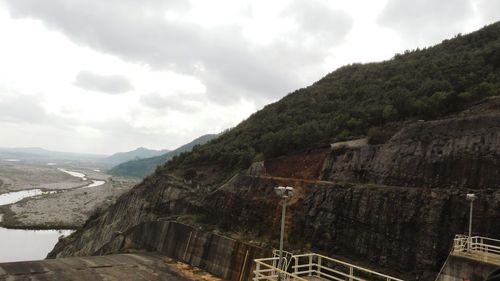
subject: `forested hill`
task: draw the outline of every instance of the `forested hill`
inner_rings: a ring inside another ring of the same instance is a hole
[[[157,166],[162,164],[168,161],[173,157],[182,153],[191,151],[195,146],[204,144],[213,139],[217,137],[217,134],[206,134],[176,149],[155,157],[145,158],[141,159],[137,159],[122,163],[114,167],[107,171],[110,175],[125,176],[141,178],[145,177],[150,174],[155,170]]]
[[[207,183],[216,183],[223,180],[237,170],[247,168],[253,161],[286,154],[291,152],[329,143],[369,135],[373,141],[383,142],[385,131],[397,128],[402,122],[420,119],[437,119],[462,110],[479,100],[489,96],[500,95],[500,23],[496,23],[467,35],[458,35],[433,47],[397,54],[390,60],[378,63],[354,64],[342,67],[331,73],[309,87],[298,90],[257,112],[233,129],[205,145],[196,148],[191,152],[176,157],[162,168],[166,172],[192,177]]]

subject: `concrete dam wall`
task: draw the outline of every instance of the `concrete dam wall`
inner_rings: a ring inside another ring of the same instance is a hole
[[[498,265],[491,263],[476,260],[463,257],[450,255],[436,281],[464,281],[462,280],[480,281],[485,280],[491,272],[498,268]]]
[[[287,185],[295,187],[295,193],[289,203],[286,221],[286,241],[291,249],[313,249],[328,255],[339,255],[359,262],[373,264],[373,268],[388,268],[405,274],[408,280],[433,280],[447,257],[454,235],[467,231],[469,205],[464,196],[473,191],[478,197],[474,208],[473,233],[498,239],[500,231],[500,128],[500,114],[415,123],[404,128],[383,144],[333,147],[329,150],[316,150],[257,163],[245,174],[241,173],[218,187],[193,186],[172,175],[160,171],[148,177],[103,213],[89,221],[82,229],[58,243],[50,257],[84,256],[93,254],[111,240],[116,232],[128,233],[134,226],[172,216],[195,215],[203,223],[228,231],[244,232],[261,240],[277,241],[279,233],[280,211],[279,200],[274,192],[274,186]],[[206,261],[197,260],[202,254],[190,254],[191,249],[186,250],[190,234],[186,231],[183,236],[175,236],[180,248],[168,250],[172,256],[206,268],[220,276],[227,275]],[[148,231],[144,228],[140,235],[165,235],[165,230],[153,228]],[[246,250],[241,250],[237,257],[241,261],[245,259]],[[163,249],[158,242],[153,242],[151,249]],[[206,238],[199,238],[202,245],[211,245]],[[232,254],[237,247],[233,245],[226,253]]]
[[[97,251],[94,255],[100,255],[121,252],[135,249],[156,252],[200,268],[217,276],[227,280],[236,281],[250,281],[253,276],[254,265],[253,260],[262,257],[268,257],[271,255],[270,251],[237,241],[233,239],[219,235],[199,230],[187,225],[171,221],[156,221],[142,223],[122,233],[117,234],[112,240]]]

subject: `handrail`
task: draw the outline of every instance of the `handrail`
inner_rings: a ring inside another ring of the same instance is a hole
[[[322,257],[320,258],[330,261],[359,270],[365,273],[376,275],[380,277],[386,278],[388,280],[403,281],[403,280],[395,278],[391,276],[381,273],[368,269],[348,263],[343,261],[326,256],[314,253],[310,253],[306,254],[295,255],[292,257],[296,258],[312,256]]]
[[[499,239],[495,239],[487,237],[479,236],[472,236],[472,238],[479,238],[484,240],[493,241],[500,243],[500,240]]]
[[[372,277],[378,280],[382,279],[386,281],[403,281],[403,280],[375,271],[343,261],[316,253],[311,253],[295,255],[287,253],[283,256],[285,267],[281,268],[277,268],[279,263],[279,257],[255,259],[256,266],[253,281],[274,281],[278,280],[285,281],[308,281],[301,276],[315,276],[332,281],[360,281],[373,280]],[[478,236],[456,235],[454,239],[451,254],[469,256],[484,259],[495,259],[500,258],[500,239]],[[292,263],[292,268],[287,267]],[[368,275],[371,279],[366,279]]]
[[[282,251],[282,258],[281,269],[286,271],[288,268],[290,263],[293,258],[293,254],[287,251]],[[279,258],[279,250],[274,249],[272,252],[273,254],[273,258]],[[279,265],[279,261],[278,259],[278,263]]]
[[[262,279],[266,280],[273,281],[277,280],[279,275],[283,277],[280,279],[284,281],[289,280],[308,281],[301,277],[292,274],[282,270],[271,264],[264,263],[266,261],[270,261],[274,263],[280,258],[278,257],[274,258],[264,258],[255,260],[256,266],[254,273],[255,275],[253,279],[255,281],[262,280]],[[262,266],[268,269],[261,269]],[[263,273],[272,273],[267,275]]]
[[[471,239],[478,240],[482,239],[484,241],[491,241],[498,242],[500,245],[500,239],[495,239],[487,237],[481,236],[472,236]],[[465,235],[461,235],[457,234],[456,236],[455,234],[455,239],[453,240],[462,239],[466,239],[470,236]]]
[[[500,240],[486,237],[478,236],[474,236],[470,237],[463,235],[456,235],[454,239],[453,247],[451,253],[459,255],[463,253],[474,253],[479,254],[484,253],[496,255],[500,255]]]
[[[403,281],[403,280],[365,268],[326,256],[314,253],[294,255],[287,262],[294,260],[292,267],[293,272],[291,273],[284,269],[277,268],[277,263],[279,257],[256,259],[255,261],[256,265],[254,281],[259,281],[264,280],[271,281],[275,281],[279,279],[285,281],[297,280],[302,281],[307,280],[301,276],[314,276],[321,277],[328,280],[341,281],[347,280],[352,281],[366,281],[367,276],[372,276],[368,279],[373,281],[372,277],[378,280],[381,279],[387,281]],[[300,262],[304,260],[305,258],[306,262]]]

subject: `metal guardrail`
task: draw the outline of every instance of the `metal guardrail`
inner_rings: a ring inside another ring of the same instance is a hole
[[[311,276],[316,276],[325,279],[342,281],[347,280],[351,281],[356,280],[356,281],[373,280],[398,281],[403,281],[403,280],[384,274],[359,266],[318,254],[314,253],[309,254],[295,255],[294,260],[295,264],[292,266],[294,270],[294,274],[298,276],[304,275]],[[300,262],[305,259],[305,264]]]
[[[291,258],[292,263],[291,272],[283,270],[277,268],[278,261],[278,257],[259,259],[255,260],[256,265],[254,281],[265,280],[276,281],[280,276],[282,281],[295,280],[304,281],[313,277],[334,281],[358,281],[373,280],[396,281],[403,281],[403,280],[362,267],[315,253],[309,253],[311,254],[293,255]]]
[[[293,280],[302,281],[308,281],[308,280],[295,275],[286,271],[277,268],[279,257],[275,257],[271,258],[264,258],[255,260],[256,267],[255,268],[253,281],[265,280],[272,281],[277,281],[279,276],[281,281],[289,281]]]
[[[478,236],[474,236],[470,237],[465,235],[455,235],[452,251],[453,254],[460,255],[466,253],[471,254],[475,254],[498,255],[500,259],[500,240],[491,238]]]
[[[288,271],[288,269],[293,258],[293,254],[287,251],[283,251],[283,253],[281,265],[278,264],[278,268],[285,271]],[[273,254],[273,258],[279,258],[279,250],[274,249],[272,252]]]

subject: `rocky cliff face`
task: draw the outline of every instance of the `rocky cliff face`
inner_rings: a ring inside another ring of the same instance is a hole
[[[74,256],[85,256],[94,254],[94,253],[118,234],[143,222],[154,221],[164,217],[189,213],[195,213],[197,208],[197,203],[193,200],[196,189],[191,187],[176,179],[165,175],[158,175],[154,177],[147,178],[140,184],[134,188],[128,193],[120,197],[116,203],[99,216],[94,216],[89,219],[82,229],[58,243],[48,257],[50,258]]]
[[[374,185],[338,184],[322,182],[312,183],[295,180],[266,180],[261,179],[258,184],[245,185],[243,191],[235,181],[233,190],[221,190],[209,198],[211,208],[206,209],[211,223],[219,225],[227,230],[245,229],[252,232],[257,236],[277,239],[279,224],[279,208],[277,200],[273,200],[272,187],[281,184],[293,185],[297,191],[296,197],[290,204],[287,220],[288,240],[292,248],[310,247],[330,255],[341,255],[361,262],[372,264],[368,266],[384,270],[394,269],[407,278],[413,278],[438,271],[448,253],[455,234],[464,233],[467,229],[469,204],[465,201],[465,196],[468,191],[464,189],[416,188]],[[500,233],[500,192],[492,189],[476,190],[479,197],[475,204],[473,233],[495,237]],[[240,182],[253,182],[248,179],[239,179]]]
[[[290,248],[308,247],[332,255],[344,255],[363,263],[370,263],[373,268],[391,269],[410,279],[424,276],[428,280],[433,279],[432,272],[438,271],[448,252],[454,235],[466,232],[468,219],[468,205],[464,195],[472,190],[480,197],[475,203],[473,228],[475,234],[498,238],[500,231],[500,179],[500,115],[493,115],[463,117],[427,122],[418,122],[402,129],[383,145],[363,145],[351,147],[335,146],[331,149],[299,154],[254,165],[250,174],[236,176],[212,193],[200,193],[204,187],[197,190],[170,176],[157,174],[147,179],[100,216],[87,223],[86,227],[58,244],[51,257],[92,254],[113,238],[117,231],[124,231],[145,221],[153,221],[166,216],[182,214],[197,214],[207,223],[232,231],[245,232],[261,239],[276,240],[279,230],[279,206],[272,187],[280,184],[292,185],[297,189],[291,201],[287,219],[287,231]],[[303,164],[300,170],[297,165],[286,165],[292,160]]]
[[[235,281],[252,281],[254,268],[253,259],[267,257],[271,255],[270,251],[223,236],[199,230],[191,226],[172,221],[152,221],[139,224],[118,235],[98,250],[96,254],[101,255],[120,252],[148,251],[164,255],[203,269],[226,280]]]
[[[298,159],[301,154],[266,162],[260,170],[262,174],[269,176],[274,170],[276,178],[269,177],[257,179],[254,170],[253,177],[241,177],[218,191],[210,197],[210,208],[205,209],[212,223],[231,229],[246,229],[260,236],[277,237],[279,206],[273,196],[272,187],[282,183],[296,187],[298,193],[291,205],[288,221],[289,241],[298,247],[306,244],[332,255],[339,254],[385,267],[396,269],[413,277],[438,271],[450,248],[453,236],[467,230],[469,204],[465,199],[466,193],[473,191],[480,197],[475,204],[473,233],[497,238],[500,232],[500,193],[499,189],[500,157],[500,115],[485,115],[415,123],[401,130],[383,145],[336,146],[329,152],[318,178],[308,178],[302,175],[316,175],[318,165],[303,165],[304,172],[296,173],[296,164],[286,165],[289,161],[307,163],[311,155],[304,155],[302,160]],[[282,179],[291,175],[299,175],[303,180]]]
[[[400,186],[428,187],[445,188],[463,187],[472,189],[495,188],[500,187],[500,115],[489,115],[447,119],[428,122],[418,122],[403,129],[396,134],[385,144],[377,146],[364,146],[352,149],[340,149],[333,150],[324,168],[322,178],[330,181],[369,182]]]

